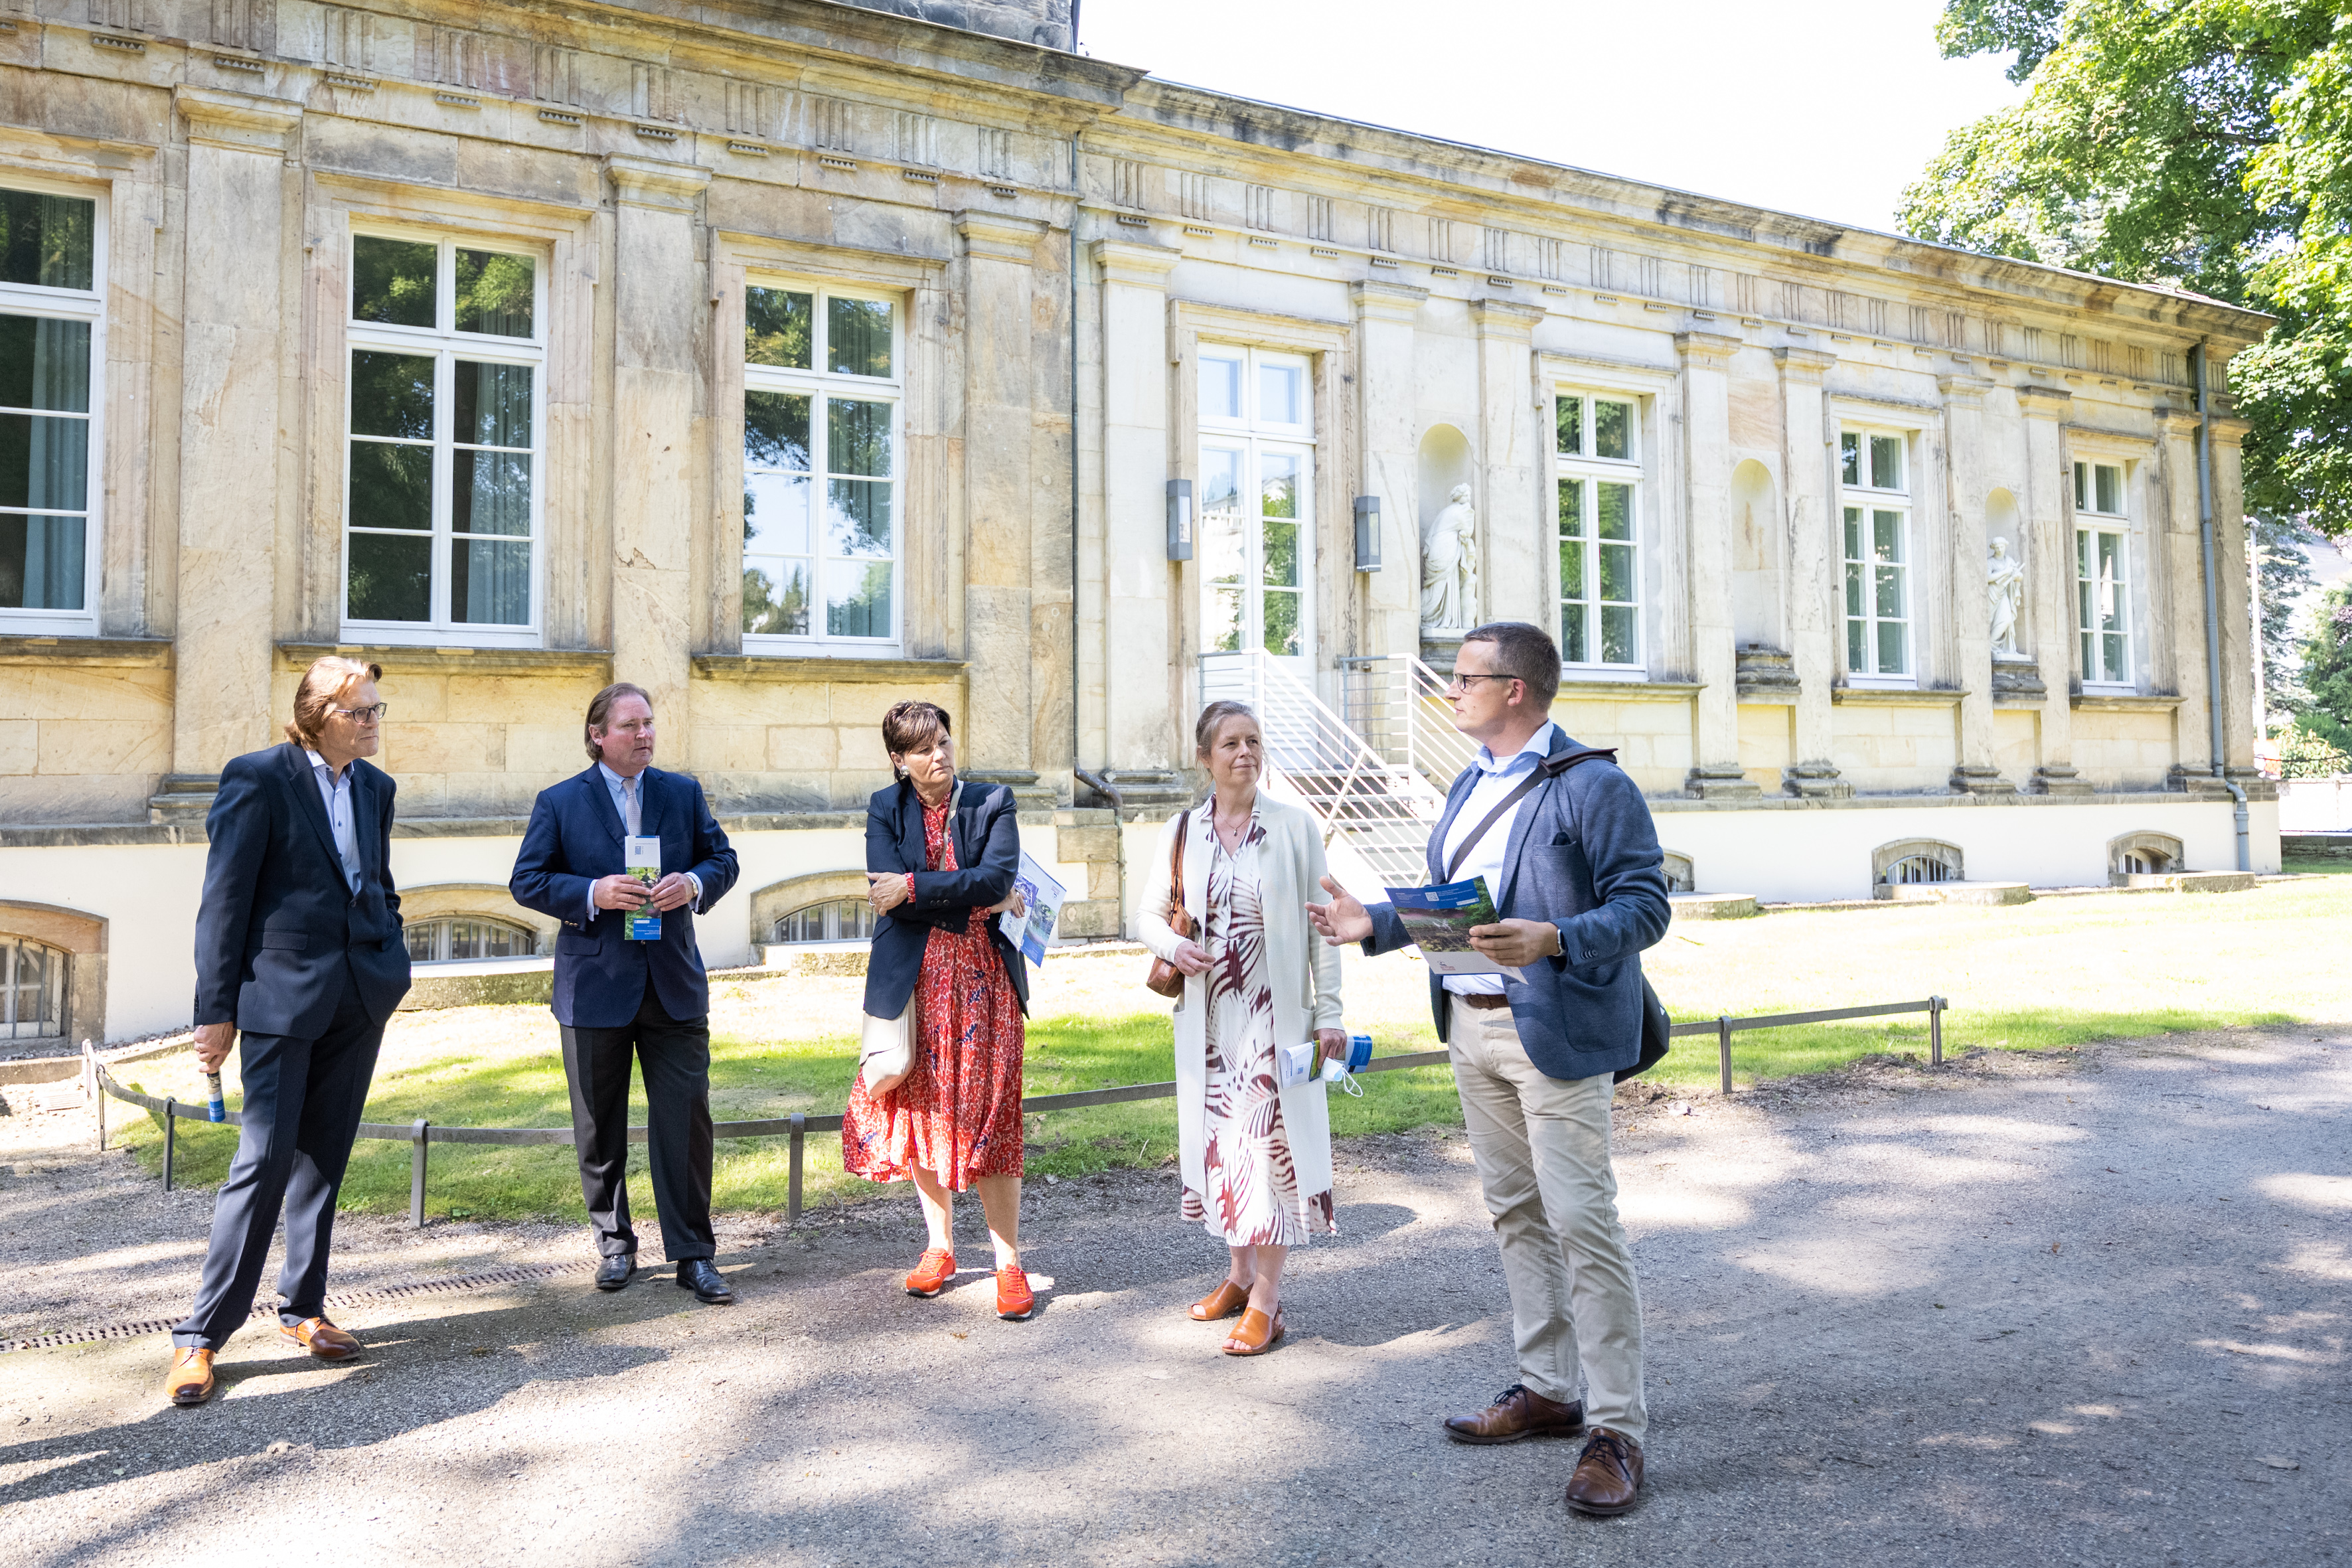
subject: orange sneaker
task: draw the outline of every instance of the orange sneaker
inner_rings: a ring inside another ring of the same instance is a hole
[[[907,1276],[903,1285],[908,1294],[920,1298],[937,1297],[950,1281],[956,1270],[955,1259],[951,1252],[938,1248],[929,1248],[923,1253],[916,1269]]]
[[[1031,1316],[1035,1307],[1034,1296],[1023,1269],[1017,1266],[998,1268],[996,1275],[996,1311],[999,1318],[1007,1321],[1024,1321]]]

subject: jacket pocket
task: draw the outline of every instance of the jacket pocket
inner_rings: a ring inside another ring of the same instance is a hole
[[[260,946],[265,949],[279,949],[294,951],[306,951],[309,945],[308,932],[265,929],[261,934]]]
[[[600,952],[603,946],[601,935],[572,930],[568,927],[559,931],[556,951],[560,954],[587,955]]]

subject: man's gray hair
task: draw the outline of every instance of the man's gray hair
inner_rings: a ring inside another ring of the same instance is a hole
[[[1492,661],[1495,672],[1524,681],[1533,704],[1539,710],[1547,710],[1557,695],[1562,668],[1557,644],[1540,626],[1526,622],[1495,622],[1477,626],[1465,635],[1465,643],[1485,642],[1496,645]]]

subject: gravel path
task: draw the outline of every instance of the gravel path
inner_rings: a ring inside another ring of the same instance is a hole
[[[894,1288],[921,1244],[911,1204],[894,1198],[814,1216],[795,1232],[757,1215],[727,1222],[721,1257],[742,1304],[703,1310],[657,1275],[608,1298],[572,1273],[536,1285],[422,1296],[341,1313],[372,1353],[344,1369],[308,1363],[257,1325],[226,1351],[224,1397],[195,1412],[160,1405],[161,1335],[0,1357],[0,1563],[404,1563],[531,1552],[603,1563],[1474,1563],[2016,1565],[2352,1563],[2352,1404],[2346,1359],[2352,1321],[2352,1032],[2305,1027],[2170,1037],[2044,1058],[1979,1052],[1937,1074],[1884,1062],[1691,1107],[1621,1095],[1619,1170],[1646,1299],[1653,1422],[1646,1501],[1613,1522],[1572,1517],[1559,1500],[1574,1447],[1455,1447],[1435,1426],[1511,1381],[1503,1282],[1461,1135],[1364,1139],[1339,1151],[1341,1237],[1297,1256],[1288,1296],[1291,1340],[1258,1362],[1226,1361],[1181,1308],[1214,1281],[1220,1249],[1175,1219],[1165,1172],[1034,1186],[1026,1225],[1045,1307],[1031,1324],[998,1323],[982,1269],[931,1303]],[[162,1194],[124,1158],[90,1152],[85,1115],[0,1117],[0,1338],[184,1310],[211,1197]],[[339,1233],[336,1289],[584,1256],[579,1229],[442,1225],[422,1233],[360,1217]],[[987,1257],[972,1211],[965,1260]]]

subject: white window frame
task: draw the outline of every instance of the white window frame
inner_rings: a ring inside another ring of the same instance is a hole
[[[1919,655],[1916,584],[1917,566],[1913,523],[1917,460],[1913,429],[1842,420],[1837,453],[1840,500],[1838,521],[1841,569],[1838,584],[1839,656],[1846,684],[1858,689],[1916,689]],[[1902,472],[1895,488],[1878,484],[1873,439],[1896,441]],[[1890,624],[1902,626],[1904,668],[1895,671],[1879,668],[1880,630]],[[1897,560],[1887,563],[1877,559],[1874,543],[1878,513],[1896,514]],[[1897,573],[1897,614],[1882,614],[1878,607],[1879,574],[1890,568]],[[1847,483],[1844,458],[1848,438],[1859,442],[1859,483]],[[1856,667],[1854,635],[1858,625],[1868,668]],[[1860,572],[1859,616],[1856,612],[1855,575]],[[1846,513],[1859,510],[1858,523]]]
[[[92,289],[82,290],[0,282],[0,313],[83,321],[91,327],[83,545],[84,573],[82,610],[0,608],[0,635],[96,637],[99,633],[103,549],[103,508],[107,491],[105,431],[107,349],[105,300],[109,279],[110,200],[106,190],[35,175],[14,169],[0,169],[0,186],[16,192],[87,200],[93,204]],[[60,515],[57,510],[10,508],[11,515]],[[49,417],[60,417],[58,411],[10,410]]]
[[[1213,597],[1221,587],[1213,578],[1206,543],[1210,525],[1206,486],[1211,451],[1236,453],[1243,496],[1263,497],[1261,462],[1268,456],[1297,458],[1299,479],[1291,521],[1297,529],[1298,655],[1268,652],[1269,657],[1312,663],[1316,650],[1317,480],[1314,366],[1312,354],[1204,338],[1199,344],[1194,373],[1198,468],[1196,531],[1202,542],[1199,554],[1202,652],[1212,654],[1223,651],[1210,647]],[[1264,518],[1262,510],[1249,510],[1243,541],[1241,641],[1243,652],[1265,647]],[[1303,419],[1287,422],[1266,417],[1260,405],[1260,369],[1269,366],[1296,371]],[[1208,413],[1200,379],[1210,361],[1241,363],[1242,404],[1238,417]]]
[[[2074,461],[2075,612],[2077,637],[2077,661],[2084,689],[2114,692],[2137,689],[2132,593],[2135,588],[2130,492],[2134,467],[2124,458],[2088,455]],[[2095,552],[2099,536],[2112,537],[2117,571],[2112,578],[2095,578],[2084,574],[2086,545]],[[2096,480],[2100,468],[2114,471],[2116,510],[2097,507]],[[2110,675],[2104,658],[2094,664],[2094,651],[2101,651],[2100,639],[2114,637],[2120,644],[2119,674]],[[2114,632],[2092,624],[2092,609],[2100,604],[2112,604],[2120,625]]]
[[[455,228],[353,221],[341,309],[345,331],[341,423],[343,483],[341,568],[337,584],[338,613],[347,640],[425,646],[538,647],[542,636],[546,576],[547,394],[550,255],[546,247]],[[435,358],[430,618],[423,622],[356,618],[350,614],[352,442],[373,438],[352,433],[352,354],[374,351]],[[521,626],[462,622],[452,616],[456,363],[460,357],[472,363],[519,365],[532,372],[530,522],[529,619]],[[436,245],[436,325],[431,329],[359,321],[353,318],[357,241],[363,237]],[[527,339],[457,331],[455,327],[455,252],[459,248],[529,258],[533,263],[532,336]]]
[[[1555,482],[1552,530],[1559,595],[1556,610],[1563,674],[1571,678],[1614,679],[1638,679],[1646,676],[1643,487],[1644,400],[1639,394],[1576,383],[1555,387],[1552,423]],[[1604,542],[1599,536],[1599,486],[1622,485],[1629,490],[1631,541]],[[1622,459],[1597,456],[1597,406],[1601,402],[1620,405],[1627,408],[1628,451]],[[1632,599],[1605,600],[1601,597],[1601,563],[1604,549],[1625,551],[1631,557]],[[1632,659],[1613,661],[1601,658],[1603,618],[1610,609],[1633,612]],[[1572,485],[1578,487],[1583,537],[1573,542],[1560,531],[1559,492]],[[1579,399],[1579,452],[1561,451],[1559,428],[1561,401]],[[1566,623],[1571,605],[1585,609],[1587,659],[1572,658]],[[1577,548],[1584,596],[1570,601],[1565,590],[1570,549]]]
[[[404,941],[429,929],[435,935],[433,948],[436,955],[453,944],[447,940],[451,927],[458,923],[474,923],[496,926],[520,933],[530,940],[531,951],[528,953],[482,958],[411,957],[415,965],[447,966],[520,962],[548,955],[552,951],[541,932],[525,922],[500,916],[455,911],[425,916],[404,924]]]
[[[745,392],[805,395],[810,398],[809,483],[809,555],[810,570],[808,634],[743,633],[743,652],[773,657],[898,658],[904,646],[907,542],[906,488],[908,481],[906,423],[908,297],[906,290],[782,273],[754,272],[746,277],[746,288],[808,293],[812,298],[811,366],[804,370],[742,363]],[[877,560],[880,557],[834,556],[825,552],[825,408],[834,396],[888,405],[890,449],[889,498],[891,552],[890,626],[887,637],[834,636],[825,630],[827,599],[824,574],[828,563],[839,560]],[[892,307],[891,376],[880,378],[831,372],[826,367],[832,297],[887,303]],[[746,542],[739,561],[739,592],[741,569],[761,553]],[[739,475],[749,479],[749,458],[738,444]]]

